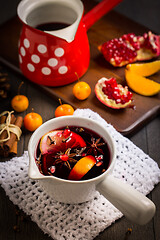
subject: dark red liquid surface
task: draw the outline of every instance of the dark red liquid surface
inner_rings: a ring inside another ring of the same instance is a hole
[[[70,131],[68,135],[64,135],[64,140],[61,146],[64,146],[63,150],[60,150],[56,145],[57,151],[55,152],[49,151],[42,154],[42,148],[40,148],[40,144],[42,137],[40,140],[36,152],[36,162],[40,171],[44,175],[50,175],[58,177],[64,179],[68,179],[70,172],[76,163],[82,158],[86,156],[92,156],[95,158],[95,162],[93,166],[80,180],[85,180],[93,178],[100,175],[107,170],[110,164],[110,151],[108,145],[101,136],[94,132],[86,128],[71,126],[64,128],[66,127],[60,129],[63,134],[66,130]],[[70,148],[69,145],[74,146],[70,150],[70,155],[69,153],[70,158],[66,163],[65,155],[66,151]],[[79,137],[74,138],[74,133],[79,136],[84,140],[80,142]],[[52,147],[52,139],[49,143]],[[50,141],[50,138],[46,141]],[[84,147],[84,143],[87,145]],[[70,132],[72,133],[70,136]]]
[[[69,26],[69,24],[60,22],[49,22],[47,23],[43,23],[36,26],[35,28],[42,31],[50,31],[59,30],[65,28]]]

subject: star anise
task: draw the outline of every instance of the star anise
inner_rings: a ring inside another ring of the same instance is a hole
[[[92,154],[93,152],[94,156],[97,156],[98,152],[102,154],[104,154],[102,149],[100,147],[106,144],[104,143],[106,142],[100,142],[101,140],[101,138],[99,138],[96,140],[92,135],[91,139],[91,143],[87,143],[91,146],[87,147],[90,149],[88,149],[87,154]]]
[[[56,161],[55,159],[55,164],[59,164],[63,165],[63,164],[69,168],[70,169],[71,169],[71,165],[69,164],[74,163],[75,163],[78,161],[72,157],[79,156],[81,156],[82,152],[86,149],[84,148],[86,147],[82,148],[79,150],[80,149],[75,149],[75,152],[71,153],[71,148],[68,148],[65,152],[61,152],[57,153],[56,157],[55,155]]]

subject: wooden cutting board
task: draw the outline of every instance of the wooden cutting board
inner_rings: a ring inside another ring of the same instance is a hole
[[[119,37],[123,34],[133,32],[141,35],[149,30],[146,28],[113,11],[111,11],[93,25],[87,32],[90,44],[91,59],[89,68],[85,75],[80,79],[87,82],[91,85],[92,92],[88,99],[83,101],[76,100],[72,93],[72,90],[74,83],[61,87],[52,87],[38,86],[48,94],[55,99],[61,98],[63,103],[65,102],[70,104],[75,108],[89,108],[98,113],[109,123],[111,123],[118,131],[124,135],[128,135],[132,134],[143,126],[149,121],[158,115],[160,111],[160,94],[152,97],[146,97],[133,93],[133,96],[135,109],[131,108],[121,109],[117,110],[109,108],[97,100],[94,91],[94,87],[97,81],[102,77],[116,77],[119,83],[125,84],[124,67],[120,68],[116,68],[107,63],[102,55],[98,50],[97,47],[104,42],[115,37]],[[21,28],[21,24],[17,16],[0,26],[0,51],[1,55],[0,60],[7,65],[16,71],[20,72],[18,65],[18,41]],[[93,1],[84,1],[86,11],[90,10],[94,2]],[[151,77],[154,81],[160,82],[160,72]]]

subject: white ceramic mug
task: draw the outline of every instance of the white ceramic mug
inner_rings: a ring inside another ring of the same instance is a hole
[[[133,222],[142,225],[146,224],[146,223],[151,220],[155,213],[155,206],[153,202],[145,196],[136,190],[119,179],[114,178],[112,175],[116,159],[116,154],[114,142],[107,130],[101,125],[93,120],[87,118],[74,116],[66,116],[52,119],[46,122],[39,127],[33,134],[30,139],[28,147],[29,155],[29,178],[38,180],[43,189],[52,197],[56,200],[65,203],[75,204],[80,203],[91,200],[93,196],[93,191],[97,190],[106,198],[116,207],[129,219]],[[59,178],[52,176],[45,176],[41,174],[36,164],[35,159],[36,151],[40,138],[46,133],[52,130],[56,129],[60,129],[66,126],[78,126],[86,128],[98,133],[108,144],[110,150],[111,156],[111,161],[109,166],[107,170],[99,176],[92,179],[79,181],[67,180]]]

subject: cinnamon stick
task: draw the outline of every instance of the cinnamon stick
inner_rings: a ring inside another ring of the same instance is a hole
[[[0,136],[1,141],[2,140],[6,138],[7,138],[7,132],[5,129],[5,132],[4,130]],[[0,120],[0,124],[2,124],[6,122],[6,118],[8,118],[4,115],[2,116],[1,116]],[[4,151],[3,147],[4,145],[3,141],[1,144],[0,142],[0,155],[3,155]],[[14,114],[11,115],[11,119],[10,123],[13,124],[14,124],[14,123],[16,119],[16,116],[15,118]]]
[[[5,152],[10,152],[11,148],[12,148],[13,144],[16,140],[16,135],[15,134],[11,132],[10,135],[10,139],[5,142],[4,141],[3,148]],[[21,128],[23,121],[23,117],[19,116],[18,116],[14,124],[15,125],[19,127],[20,128]]]
[[[13,144],[10,150],[9,154],[12,158],[13,157],[17,155],[17,146],[18,144],[17,139]]]
[[[0,124],[6,123],[5,122],[6,120],[6,116],[1,116],[0,120]],[[6,130],[5,132],[4,130],[0,136],[0,140],[5,138],[5,137],[7,134]],[[3,143],[4,142],[0,143],[0,155],[4,154],[3,153]]]

